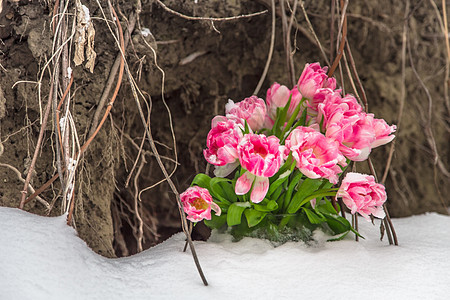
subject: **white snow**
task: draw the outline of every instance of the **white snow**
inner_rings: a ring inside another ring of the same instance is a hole
[[[83,9],[84,15],[85,20],[84,21],[86,25],[87,28],[89,26],[90,18],[90,13],[89,9],[85,5],[81,5],[82,9]]]
[[[60,128],[62,132],[63,137],[64,135],[63,133],[66,127],[65,128],[66,120],[66,116],[65,118],[64,116],[60,118],[60,123],[59,121]]]
[[[349,238],[338,242],[323,242],[324,237],[316,236],[320,242],[312,246],[290,242],[274,249],[268,241],[249,238],[233,243],[230,236],[215,233],[208,242],[195,242],[200,261],[210,285],[205,288],[198,275],[190,252],[183,253],[184,237],[180,232],[160,245],[128,258],[108,259],[93,253],[71,228],[65,224],[65,216],[53,218],[40,217],[17,209],[0,207],[0,299],[220,299],[448,299],[450,292],[450,217],[434,213],[393,220],[399,237],[400,247],[389,246],[387,241],[379,241],[378,227],[360,218],[360,231],[367,239],[359,242]]]
[[[75,170],[78,162],[77,161],[76,159],[69,158],[68,171],[70,172]]]
[[[140,32],[143,37],[146,37],[150,35],[151,33],[149,28],[143,27],[145,28],[142,28],[141,32]]]

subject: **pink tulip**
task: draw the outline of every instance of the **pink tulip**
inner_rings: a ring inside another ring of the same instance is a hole
[[[317,121],[322,123],[322,128],[327,128],[329,124],[340,122],[342,118],[344,118],[350,121],[356,121],[360,118],[357,115],[362,111],[362,107],[357,101],[355,97],[349,94],[344,97],[340,96],[340,90],[334,91],[327,89],[321,89],[315,96],[315,100],[317,104],[318,116]]]
[[[346,157],[354,161],[362,161],[367,159],[372,149],[372,145],[376,140],[376,134],[374,126],[374,121],[373,114],[367,114],[362,111],[362,108],[354,96],[350,95],[342,97],[336,92],[324,93],[324,100],[318,104],[318,111],[317,122],[322,125],[322,129],[327,137],[339,142],[339,149]],[[380,125],[380,141],[386,139],[384,132]]]
[[[330,77],[324,82],[323,87],[324,88],[328,88],[332,90],[335,90],[337,86],[337,83],[335,78],[334,77]]]
[[[238,149],[239,161],[243,168],[247,170],[236,182],[235,191],[237,195],[243,195],[249,192],[253,183],[253,189],[250,198],[252,202],[257,203],[261,202],[264,198],[269,188],[269,177],[273,176],[279,169],[283,161],[283,156],[284,146],[280,146],[279,139],[274,136],[267,137],[262,134],[246,134],[238,145]]]
[[[344,178],[336,196],[342,198],[345,205],[350,209],[353,215],[357,212],[363,216],[366,220],[370,221],[369,216],[371,214],[378,218],[384,218],[385,214],[383,209],[383,205],[387,198],[385,187],[381,184],[376,183],[374,177],[370,175],[349,172]]]
[[[245,119],[250,127],[253,131],[261,130],[264,126],[266,114],[266,106],[264,100],[256,96],[252,96],[239,102],[235,103],[230,99],[226,105],[226,114],[227,118],[237,120],[243,124]]]
[[[340,94],[341,90],[333,90],[329,88],[322,88],[317,90],[312,99],[308,99],[306,102],[307,108],[307,115],[306,124],[311,125],[315,123],[320,124],[323,116],[318,106],[323,103],[325,99],[335,97],[341,98]]]
[[[286,140],[286,150],[290,151],[293,157],[296,161],[297,168],[306,176],[313,179],[320,178],[325,178],[335,185],[338,181],[338,176],[342,171],[339,165],[346,166],[346,162],[345,157],[339,152],[339,143],[328,138],[311,128],[299,126],[293,130]]]
[[[212,128],[208,134],[207,139],[207,148],[203,152],[205,158],[209,163],[222,168],[218,168],[215,170],[221,170],[221,173],[215,171],[217,177],[224,177],[231,173],[238,165],[238,158],[237,147],[243,136],[243,134],[239,124],[222,116],[215,116],[212,121]]]
[[[322,88],[317,90],[312,99],[308,99],[307,103],[308,105],[308,113],[312,113],[316,116],[320,108],[318,108],[319,104],[323,103],[327,97],[327,96],[331,94],[332,95],[340,96],[340,90],[336,91],[334,91],[328,88]]]
[[[266,114],[265,119],[264,126],[262,127],[269,129],[273,128],[274,122],[275,124],[274,120],[273,120],[267,115]]]
[[[373,125],[376,137],[375,141],[371,143],[371,147],[374,148],[388,143],[394,139],[395,135],[390,134],[396,131],[396,127],[395,125],[389,126],[384,119],[374,119],[373,121]]]
[[[204,219],[211,220],[211,209],[216,212],[216,216],[220,216],[221,212],[220,208],[213,200],[208,190],[197,186],[193,186],[188,188],[185,192],[183,192],[180,196],[183,206],[184,211],[187,215],[187,219],[193,222],[198,222]]]
[[[266,100],[267,105],[268,115],[272,120],[276,119],[277,108],[283,108],[287,103],[289,98],[290,92],[290,91],[286,86],[282,85],[281,85],[275,82],[267,91]]]
[[[291,96],[291,101],[287,113],[287,121],[292,115],[297,106],[301,103],[302,97],[296,86],[290,91],[286,86],[279,84],[275,82],[267,91],[267,95],[266,100],[267,104],[268,114],[271,120],[275,121],[277,113],[277,108],[284,108],[287,104]]]
[[[314,63],[310,64],[306,64],[304,69],[299,79],[298,84],[298,88],[300,92],[305,98],[312,99],[317,90],[323,88],[329,88],[334,90],[336,87],[336,83],[335,79],[329,79],[326,73],[328,69],[327,67],[321,68],[319,63]]]
[[[361,113],[353,115],[351,118],[346,118],[341,115],[341,119],[327,125],[326,136],[339,142],[339,148],[343,155],[344,155],[351,160],[356,161],[363,161],[367,159],[371,151],[371,144],[376,138],[373,126],[373,114]]]

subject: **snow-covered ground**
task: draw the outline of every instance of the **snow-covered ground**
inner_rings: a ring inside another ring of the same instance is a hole
[[[107,259],[92,252],[70,227],[66,226],[64,217],[48,218],[32,215],[17,209],[0,207],[0,299],[197,299],[407,299],[450,299],[450,217],[433,213],[401,219],[393,219],[399,237],[400,247],[389,246],[387,241],[379,241],[379,228],[360,219],[360,231],[367,239],[359,242],[349,239],[337,242],[320,242],[313,246],[291,242],[275,248],[268,242],[262,240],[247,238],[235,244],[228,235],[214,234],[208,242],[195,242],[200,261],[210,285],[205,288],[201,281],[189,252],[183,253],[184,239],[183,234],[176,234],[166,242],[132,257],[116,259]]]

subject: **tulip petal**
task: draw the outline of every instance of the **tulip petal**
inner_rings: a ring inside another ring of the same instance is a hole
[[[348,157],[353,161],[362,161],[366,160],[371,152],[371,147],[364,147],[366,148],[358,149],[360,153],[355,157]],[[354,149],[352,150],[357,150],[357,149]]]
[[[383,219],[386,215],[382,206],[378,206],[380,207],[376,207],[372,212],[372,215],[378,218]]]
[[[215,215],[218,216],[222,215],[221,214],[221,210],[220,208],[216,203],[212,202],[211,204],[211,208],[214,212],[215,210]]]
[[[269,178],[265,177],[256,177],[255,182],[250,198],[253,203],[258,203],[262,201],[266,195],[268,191],[269,187]]]
[[[362,216],[368,221],[370,221],[369,215],[379,218],[384,218],[385,216],[383,205],[387,198],[384,186],[375,182],[374,176],[351,172],[349,171],[343,180],[337,193],[337,197],[341,197],[345,205],[351,210],[351,214],[359,213]]]
[[[217,177],[222,177],[222,178],[227,176],[233,172],[239,164],[239,162],[237,159],[235,162],[226,164],[227,165],[221,166],[215,166],[214,175]]]
[[[247,193],[248,193],[251,188],[253,182],[255,178],[255,175],[251,174],[250,172],[246,171],[243,175],[239,177],[236,183],[235,190],[236,195],[243,195]]]

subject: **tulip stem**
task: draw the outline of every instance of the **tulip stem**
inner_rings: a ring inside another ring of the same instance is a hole
[[[300,111],[301,107],[302,106],[306,99],[304,96],[302,99],[295,109],[292,115],[288,121],[286,125],[282,131],[280,138],[280,140],[285,140],[285,135],[288,130],[289,129],[290,129],[297,117]],[[290,103],[286,104],[289,105],[290,105]]]

